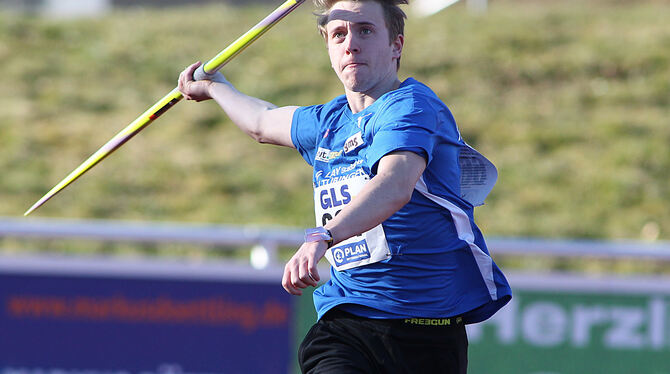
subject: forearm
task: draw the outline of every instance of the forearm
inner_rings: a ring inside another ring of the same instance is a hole
[[[294,147],[291,137],[291,130],[293,114],[297,107],[283,107],[279,108],[272,104],[244,94],[235,89],[220,73],[206,75],[194,81],[194,73],[201,75],[205,73],[198,73],[201,63],[196,61],[179,74],[178,88],[187,100],[203,101],[214,98],[235,124],[243,131],[260,143],[268,143],[290,147]]]
[[[380,160],[377,175],[367,182],[355,197],[331,220],[325,224],[325,228],[331,231],[333,245],[374,228],[399,210],[410,201],[415,186],[426,166],[426,161],[422,156],[408,151],[391,152]],[[285,267],[282,282],[283,287],[290,293],[296,295],[302,294],[302,289],[308,286],[316,286],[320,278],[317,267],[317,263],[325,254],[328,248],[325,240],[305,242],[287,263]]]
[[[334,245],[348,238],[362,233],[378,225],[407,203],[407,193],[401,190],[391,177],[378,175],[367,183],[355,198],[332,220],[324,226],[331,231]],[[308,286],[317,287],[320,277],[317,265],[319,261],[325,254],[328,248],[326,240],[306,241],[287,263],[285,267],[282,282],[283,287],[292,295],[302,295],[302,290]]]
[[[344,208],[330,221],[325,224],[325,228],[329,230],[333,237],[333,242],[336,243],[367,231],[382,223],[410,201],[414,188],[426,165],[423,157],[411,152],[401,151],[388,154],[381,159],[379,163],[378,172]]]
[[[380,224],[404,206],[411,199],[411,192],[398,187],[400,186],[390,178],[386,178],[382,175],[377,175],[368,182],[354,199],[338,214],[323,226],[331,232],[334,244],[360,234],[369,230]]]
[[[264,135],[264,126],[270,126],[272,125],[263,120],[268,111],[279,108],[273,104],[254,97],[249,96],[237,90],[232,84],[228,84],[212,82],[209,88],[210,95],[221,107],[232,121],[244,132],[257,141],[264,143],[267,142]]]

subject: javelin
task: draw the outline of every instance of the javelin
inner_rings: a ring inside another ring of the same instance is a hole
[[[162,98],[134,121],[116,135],[35,203],[23,216],[27,216],[81,176],[133,137],[181,100],[184,96],[175,87],[171,92]],[[202,66],[205,74],[214,74],[248,46],[301,4],[305,0],[287,0],[263,20],[232,43],[217,55]]]

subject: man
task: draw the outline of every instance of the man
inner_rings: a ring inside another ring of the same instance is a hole
[[[465,373],[467,365],[467,340],[464,324],[486,320],[512,298],[508,283],[489,255],[482,235],[473,220],[473,204],[464,198],[461,182],[464,170],[458,159],[465,154],[477,154],[463,142],[450,111],[429,88],[411,78],[401,82],[397,75],[404,42],[404,14],[398,6],[408,0],[315,0],[320,15],[318,21],[334,70],[343,85],[345,94],[324,105],[305,107],[280,107],[240,93],[219,74],[206,76],[197,62],[181,73],[178,86],[186,98],[199,101],[214,98],[238,127],[258,141],[295,148],[314,169],[313,182],[318,227],[306,231],[306,239],[285,267],[282,283],[288,293],[301,296],[303,288],[316,285],[320,278],[316,264],[325,255],[332,266],[330,280],[313,292],[319,320],[305,337],[298,354],[303,373]],[[206,79],[194,81],[193,74]]]

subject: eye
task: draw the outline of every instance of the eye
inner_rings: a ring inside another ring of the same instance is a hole
[[[343,39],[346,38],[346,34],[344,31],[340,30],[336,30],[331,33],[331,39],[338,41]]]
[[[363,35],[367,35],[372,34],[372,29],[370,28],[362,28],[360,32]]]

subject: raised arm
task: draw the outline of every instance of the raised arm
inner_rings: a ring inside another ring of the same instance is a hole
[[[293,115],[297,106],[278,107],[271,103],[243,94],[230,84],[222,75],[217,73],[211,80],[194,80],[193,75],[195,71],[202,63],[196,62],[188,67],[180,74],[178,86],[185,98],[189,100],[201,101],[213,99],[219,104],[229,117],[241,130],[260,143],[266,143],[295,148],[291,139],[291,127]]]
[[[416,153],[404,151],[390,153],[380,159],[378,166],[378,174],[371,179],[363,188],[359,194],[336,216],[324,226],[333,234],[333,245],[369,230],[383,222],[410,201],[415,186],[426,166],[426,162],[424,158]],[[296,295],[302,294],[301,289],[310,286],[315,286],[320,278],[317,269],[317,263],[326,254],[327,246],[325,241],[304,243],[286,265],[282,282],[285,289],[290,293]]]

